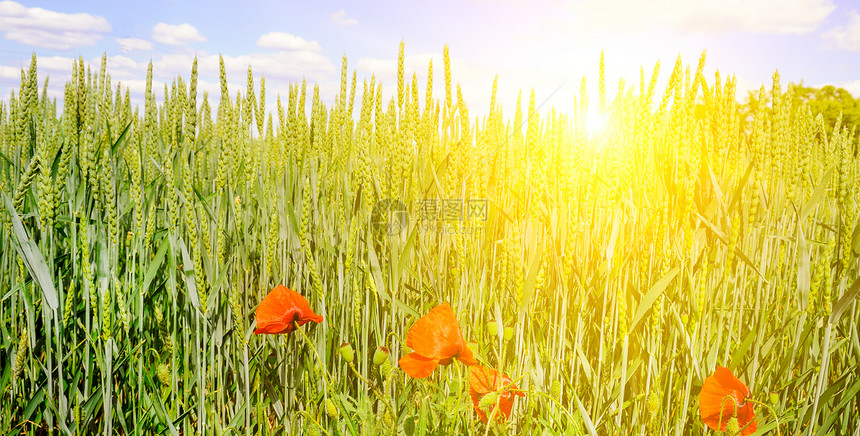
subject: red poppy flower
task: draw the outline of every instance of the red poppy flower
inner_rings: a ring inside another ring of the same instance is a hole
[[[492,369],[481,366],[472,366],[470,369],[470,394],[474,408],[478,416],[483,422],[488,423],[488,416],[484,409],[480,405],[482,399],[491,392],[495,392],[495,396],[490,398],[492,404],[485,405],[491,412],[496,406],[496,402],[498,402],[498,409],[495,413],[496,419],[500,421],[506,420],[510,415],[513,404],[514,396],[526,396],[523,392],[519,391],[517,387],[508,376]]]
[[[751,396],[749,388],[733,375],[729,369],[718,366],[713,375],[706,378],[703,384],[699,397],[700,415],[707,426],[716,431],[726,431],[728,423],[731,418],[737,418],[742,435],[748,435],[753,433],[757,430],[757,426],[752,403],[745,400]]]
[[[448,303],[444,303],[436,307],[416,322],[408,333],[406,345],[415,351],[404,355],[399,361],[400,368],[410,376],[416,378],[427,378],[438,365],[449,365],[456,358],[468,366],[478,364],[472,352],[467,346],[460,330],[458,322]]]
[[[256,311],[257,328],[254,334],[270,334],[291,333],[300,326],[312,321],[318,323],[323,322],[323,317],[314,313],[306,299],[299,293],[289,289],[282,285],[278,285],[261,302]]]

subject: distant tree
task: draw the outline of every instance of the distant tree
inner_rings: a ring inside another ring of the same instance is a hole
[[[841,111],[842,117],[842,125],[851,128],[860,125],[860,100],[853,97],[849,91],[829,85],[817,89],[804,86],[802,82],[795,86],[793,106],[798,106],[803,103],[807,103],[810,107],[814,116],[820,113],[824,119],[825,126],[830,130],[835,123]]]
[[[792,106],[792,111],[798,110],[802,105],[807,104],[811,110],[813,116],[822,115],[827,132],[830,133],[841,113],[842,117],[841,125],[850,129],[860,126],[860,100],[852,96],[850,92],[843,88],[839,88],[829,85],[819,88],[805,86],[802,81],[798,84],[792,83],[788,87],[793,91]],[[739,105],[738,109],[743,123],[749,126],[762,103],[768,107],[767,112],[771,111],[771,98],[770,89],[766,90],[763,101],[759,101],[759,91],[748,91],[746,102]]]

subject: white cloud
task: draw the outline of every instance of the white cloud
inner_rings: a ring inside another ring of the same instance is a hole
[[[345,9],[341,9],[336,12],[330,15],[330,19],[335,23],[342,26],[355,25],[359,23],[356,19],[347,17],[347,13]]]
[[[839,86],[849,91],[855,98],[860,96],[860,79],[854,81],[841,84]]]
[[[397,81],[397,58],[395,52],[395,56],[391,58],[359,58],[355,67],[358,71],[360,75],[363,74],[369,78],[371,74],[375,75],[376,79],[386,85],[396,85]],[[407,80],[411,79],[413,71],[421,75],[426,75],[428,64],[433,60],[435,73],[441,74],[443,66],[441,52],[435,53],[423,53],[412,55],[406,55],[404,61],[404,74]],[[459,65],[452,61],[452,70]]]
[[[70,75],[73,64],[77,59],[72,57],[56,56],[39,56],[37,59],[37,64],[39,72],[45,71],[49,72],[56,72]]]
[[[257,41],[256,45],[261,47],[285,50],[305,50],[315,52],[323,50],[317,41],[308,41],[299,36],[281,32],[271,32],[261,36]]]
[[[200,34],[196,28],[190,24],[186,23],[178,25],[172,25],[161,22],[154,26],[152,35],[152,39],[159,43],[170,45],[179,46],[188,45],[195,42],[203,42],[207,39]]]
[[[577,25],[589,30],[622,31],[636,31],[659,28],[669,28],[688,33],[705,33],[738,32],[784,34],[804,34],[816,30],[836,7],[831,0],[659,0],[644,2],[637,0],[588,0],[571,5],[570,9],[577,21]]]
[[[29,8],[13,1],[0,1],[0,31],[6,39],[33,46],[62,50],[66,50],[97,43],[105,34],[111,32],[111,26],[105,18],[84,13],[67,14],[48,10],[36,7]]]
[[[0,66],[0,79],[11,80],[15,80],[20,79],[20,68],[11,67],[7,66]]]
[[[452,54],[450,59],[452,76],[452,98],[455,105],[457,100],[457,84],[459,83],[471,117],[488,113],[492,83],[495,73],[491,67],[471,59],[460,58]],[[432,59],[433,65],[433,99],[445,104],[444,70],[443,57],[441,52],[406,55],[404,62],[404,74],[406,82],[411,82],[414,72],[417,77],[422,109],[424,103],[428,66]],[[366,78],[369,84],[371,75],[375,77],[377,84],[383,84],[383,100],[385,104],[397,94],[397,60],[396,52],[392,58],[361,58],[356,61],[355,66],[359,76],[358,93],[362,88],[361,77]],[[504,100],[511,104],[515,101],[516,91],[520,88],[511,85],[512,81],[502,81],[498,96],[500,101]],[[525,83],[531,85],[532,81],[516,82],[516,86]],[[529,72],[529,77],[533,77],[533,72]]]
[[[837,48],[854,51],[860,51],[860,15],[855,10],[849,11],[849,20],[846,25],[834,27],[823,34],[823,38]]]
[[[123,51],[127,53],[134,51],[153,51],[153,44],[149,41],[139,38],[115,38],[116,42],[120,45]]]

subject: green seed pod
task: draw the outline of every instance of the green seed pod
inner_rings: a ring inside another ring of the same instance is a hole
[[[386,379],[388,379],[392,373],[393,367],[391,363],[390,359],[385,359],[381,365],[379,366],[381,375]]]
[[[483,411],[489,416],[491,413],[498,399],[498,393],[494,391],[488,393],[481,398],[479,402],[479,408]]]
[[[19,339],[15,365],[13,373],[16,379],[20,375],[24,368],[26,361],[27,353],[29,345],[28,334],[27,328],[23,328],[21,332]]]
[[[391,409],[386,408],[385,412],[383,414],[383,421],[385,425],[388,429],[393,427],[395,423],[394,421],[394,417],[390,410]]]
[[[772,405],[777,406],[780,404],[780,399],[779,395],[775,392],[771,392],[770,395],[770,400],[772,404]]]
[[[490,321],[486,323],[487,332],[492,336],[497,336],[498,334],[498,326],[496,321]]]
[[[728,421],[726,429],[726,434],[731,435],[735,435],[739,433],[740,432],[740,428],[738,419],[735,417],[733,417]]]
[[[457,378],[453,378],[447,381],[449,390],[452,394],[458,392],[460,389],[461,385],[461,381]]]
[[[562,387],[561,383],[557,380],[554,380],[551,385],[550,388],[550,396],[558,400],[561,400],[562,391]]]
[[[374,365],[380,365],[384,363],[384,362],[388,360],[389,352],[389,348],[382,346],[378,347],[373,356],[373,361]]]
[[[305,434],[309,436],[317,436],[320,434],[319,427],[316,423],[311,422],[307,422],[304,431],[305,429]]]
[[[157,370],[157,376],[159,380],[165,387],[170,385],[170,370],[168,364],[163,363],[158,365]]]
[[[348,363],[353,363],[355,354],[353,347],[347,342],[343,342],[338,350],[341,357]]]
[[[650,419],[655,419],[659,412],[661,400],[659,394],[655,393],[650,394],[647,400],[646,407],[647,412]]]
[[[514,330],[512,326],[506,326],[504,329],[504,339],[505,341],[509,341],[513,338],[514,334]]]
[[[325,407],[326,413],[330,418],[334,419],[338,419],[340,415],[339,410],[335,402],[331,398],[327,398],[325,402]]]

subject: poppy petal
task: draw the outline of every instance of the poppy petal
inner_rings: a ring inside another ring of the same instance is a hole
[[[738,419],[741,429],[742,427],[741,435],[749,435],[753,433],[757,430],[757,421],[755,418],[753,407],[753,403],[746,401],[745,405],[738,410]]]
[[[725,388],[742,394],[743,397],[750,397],[750,392],[747,386],[736,377],[733,374],[730,370],[724,367],[718,366],[717,367],[713,375],[717,382]]]
[[[255,315],[258,327],[254,334],[268,333],[266,334],[289,333],[295,330],[296,324],[302,325],[312,321],[318,323],[323,321],[323,317],[314,313],[310,308],[306,299],[299,293],[289,289],[282,285],[278,285],[264,298],[257,308]]]
[[[700,415],[704,423],[714,430],[725,431],[729,420],[733,417],[737,417],[744,434],[752,434],[757,427],[751,402],[744,401],[750,394],[750,390],[725,367],[717,367],[715,373],[705,379],[699,397],[699,403]]]
[[[499,392],[498,403],[497,419],[501,421],[506,419],[510,416],[513,405],[513,399],[515,395],[526,396],[512,382],[509,376],[502,374],[495,370],[478,365],[470,366],[470,394],[476,413],[481,420],[486,423],[488,422],[488,415],[479,407],[480,399],[490,392],[495,391]]]
[[[480,420],[487,424],[488,418],[485,412],[481,410],[479,405],[481,397],[483,397],[483,394],[479,394],[470,388],[470,395],[473,405],[473,407]]]
[[[509,417],[511,413],[513,405],[513,398],[509,394],[507,395],[504,394],[500,396],[499,403],[499,408],[505,420]]]
[[[453,312],[446,302],[433,309],[417,321],[408,332],[406,345],[422,356],[436,360],[439,360],[456,356],[462,348],[467,348],[460,332],[459,325]]]
[[[470,366],[470,389],[481,395],[485,394],[496,389],[495,384],[495,375],[496,371],[479,365]]]
[[[258,328],[253,332],[256,334],[273,334],[286,333],[290,326],[284,323],[280,322],[266,322],[261,325],[258,319]]]
[[[457,355],[458,360],[460,360],[464,365],[469,366],[478,365],[479,363],[474,356],[472,351],[464,342],[462,346]]]
[[[438,365],[438,360],[425,357],[415,352],[404,355],[399,361],[399,366],[406,374],[414,378],[425,378],[429,376]]]

